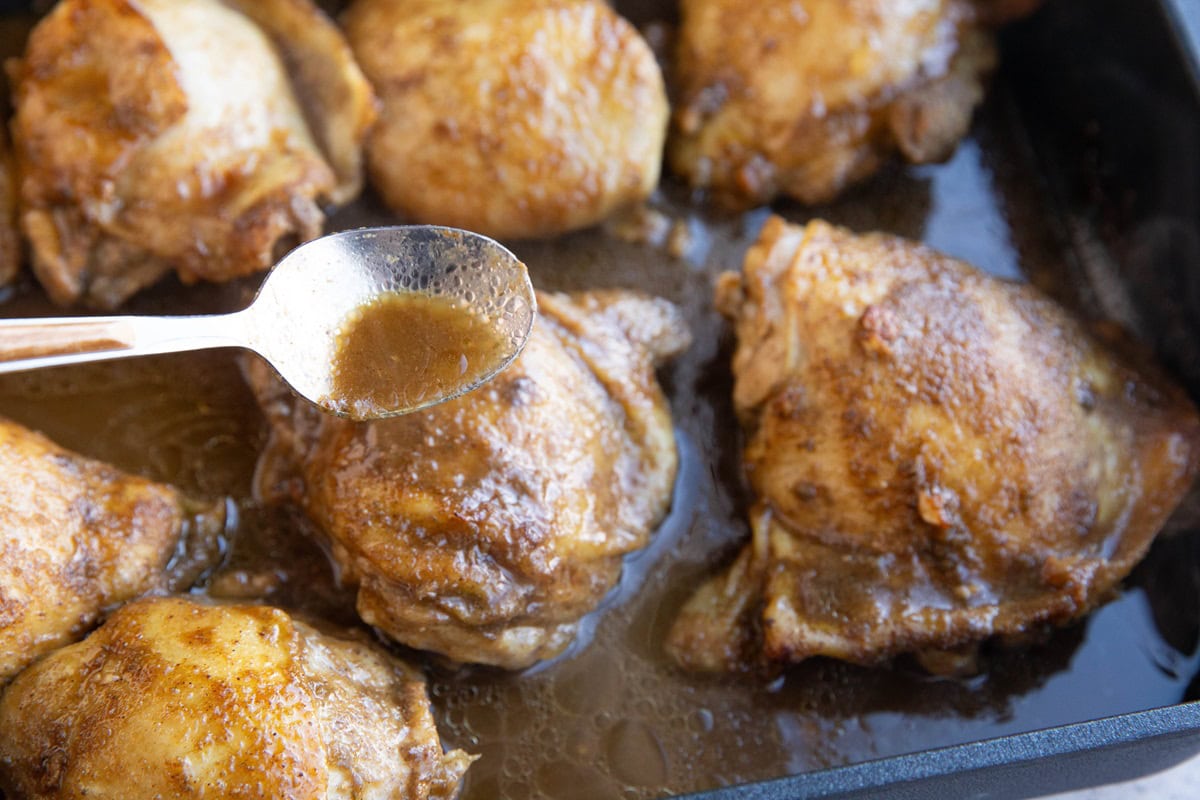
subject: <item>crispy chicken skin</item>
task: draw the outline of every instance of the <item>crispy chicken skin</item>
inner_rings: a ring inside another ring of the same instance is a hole
[[[982,80],[994,65],[992,36],[977,24],[975,9],[967,0],[918,0],[902,3],[879,0],[683,0],[673,76],[676,98],[668,155],[673,169],[695,187],[710,190],[717,200],[735,208],[764,203],[781,194],[812,204],[828,201],[849,185],[874,173],[896,151],[915,164],[946,159],[969,127],[973,111],[983,97]]]
[[[454,225],[505,239],[548,236],[598,223],[612,212],[646,198],[658,183],[668,110],[662,76],[651,50],[635,29],[600,0],[478,0],[469,4],[448,0],[356,0],[344,17],[345,32],[365,72],[376,86],[383,103],[382,119],[367,141],[368,170],[375,186],[391,209],[418,222]]]
[[[0,419],[0,552],[0,685],[44,653],[82,637],[106,608],[171,583],[165,569],[181,544],[217,534],[224,522],[220,509],[203,509],[193,518],[189,504],[172,488],[123,473],[109,465],[83,458],[12,422]]]
[[[1004,282],[911,242],[877,234],[858,236],[818,221],[798,228],[773,217],[746,256],[743,274],[725,274],[718,289],[718,305],[734,324],[738,341],[733,363],[735,407],[746,432],[744,466],[757,501],[750,514],[752,537],[731,567],[699,590],[685,606],[669,637],[667,648],[681,664],[698,669],[729,669],[759,657],[780,662],[824,655],[870,665],[904,652],[916,652],[934,672],[958,668],[978,641],[994,635],[1017,637],[1076,619],[1103,601],[1138,561],[1191,484],[1200,464],[1200,419],[1182,390],[1090,337],[1081,324],[1031,287]]]
[[[9,797],[36,800],[76,798],[287,798],[291,800],[420,800],[453,797],[471,757],[460,751],[443,753],[421,674],[365,642],[323,633],[275,608],[243,605],[213,606],[178,597],[139,600],[118,610],[88,639],[53,653],[21,674],[0,697],[0,784]]]
[[[290,500],[302,508],[325,536],[343,577],[358,585],[357,606],[362,619],[405,645],[436,652],[456,661],[521,668],[561,652],[575,636],[580,618],[593,609],[619,578],[622,555],[644,546],[669,506],[677,461],[670,414],[654,374],[655,362],[679,352],[689,341],[676,309],[667,302],[613,290],[574,295],[539,294],[539,316],[523,354],[485,387],[439,406],[392,420],[358,424],[325,415],[291,397],[265,365],[254,362],[249,375],[273,428],[273,438],[259,466],[258,491],[269,501]]]
[[[345,200],[362,184],[357,151],[373,113],[373,95],[334,24],[306,0],[228,3],[217,0],[62,0],[33,30],[24,57],[11,63],[15,111],[13,126],[23,231],[30,241],[34,272],[54,301],[112,307],[173,269],[185,282],[227,280],[270,267],[281,250],[322,233],[321,202]]]

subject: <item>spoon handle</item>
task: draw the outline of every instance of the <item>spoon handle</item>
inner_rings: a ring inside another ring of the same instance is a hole
[[[24,319],[0,319],[0,374],[91,361],[228,346],[244,346],[246,338],[245,311],[226,315],[160,317],[134,316],[40,318]]]

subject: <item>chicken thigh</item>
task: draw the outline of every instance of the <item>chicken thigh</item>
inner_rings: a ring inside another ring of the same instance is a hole
[[[215,606],[180,598],[153,598],[125,605],[88,639],[50,655],[20,675],[0,697],[0,785],[9,797],[25,800],[64,800],[68,798],[291,798],[297,800],[405,799],[452,798],[471,757],[460,751],[443,752],[420,674],[363,641],[322,633],[274,608],[241,605]]]
[[[32,31],[25,54],[10,70],[14,85],[14,143],[20,180],[21,227],[31,243],[34,272],[55,302],[112,307],[173,269],[183,281],[224,281],[270,267],[281,251],[322,233],[322,202],[345,202],[362,184],[358,149],[374,114],[373,94],[332,22],[306,0],[62,0]]]
[[[670,414],[654,374],[655,362],[679,352],[689,340],[676,309],[666,302],[624,292],[595,292],[572,296],[539,294],[539,316],[522,355],[484,387],[442,405],[395,419],[359,424],[326,415],[293,397],[261,362],[250,365],[250,377],[273,428],[273,438],[259,466],[259,493],[270,501],[289,500],[301,507],[324,535],[343,578],[358,586],[357,605],[361,618],[397,641],[460,661],[521,668],[561,652],[574,637],[580,620],[619,579],[622,555],[642,547],[669,507],[677,461]]]
[[[676,103],[668,152],[672,167],[694,187],[706,189],[726,205],[742,207],[768,202],[780,193],[810,204],[828,201],[849,185],[874,173],[888,156],[897,151],[914,164],[946,159],[969,127],[973,111],[983,97],[983,81],[996,60],[991,35],[977,21],[975,7],[967,0],[921,0],[896,4],[887,0],[683,0],[675,61]]]
[[[668,649],[682,664],[699,669],[728,669],[759,657],[781,662],[825,655],[868,665],[912,651],[933,671],[969,669],[975,643],[995,635],[1016,637],[1077,619],[1103,601],[1139,560],[1193,481],[1200,463],[1200,420],[1186,395],[1140,359],[1108,349],[1058,306],[1029,286],[1003,282],[916,244],[879,234],[859,236],[817,221],[798,228],[773,217],[745,258],[744,273],[723,276],[717,302],[736,328],[734,403],[746,433],[744,467],[757,501],[750,514],[751,539],[731,567],[699,590],[685,606],[669,637]]]
[[[0,542],[0,685],[36,658],[84,635],[104,610],[154,588],[185,588],[188,570],[171,576],[166,567],[177,556],[177,565],[194,558],[201,567],[224,524],[223,507],[197,507],[172,488],[120,472],[109,465],[83,458],[12,422],[0,419]]]
[[[347,38],[384,103],[381,119],[367,141],[368,168],[374,185],[390,207],[414,221],[459,226],[497,237],[548,236],[598,223],[614,211],[645,199],[657,184],[669,111],[662,76],[652,51],[635,29],[600,0],[356,0],[344,17]]]

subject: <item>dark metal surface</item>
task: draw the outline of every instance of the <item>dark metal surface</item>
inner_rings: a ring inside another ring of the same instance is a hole
[[[1001,82],[1014,98],[1045,180],[1048,206],[1057,214],[1059,231],[1075,260],[1065,281],[1091,295],[1082,299],[1102,316],[1118,319],[1147,342],[1196,397],[1200,395],[1200,4],[1192,0],[1053,0],[1034,17],[1005,33]],[[1200,752],[1200,702],[1183,702],[1178,705],[884,759],[689,796],[705,800],[786,800],[805,798],[904,800],[911,798],[1026,798],[1137,778],[1173,766]],[[1187,698],[1200,697],[1200,676],[1194,678]]]
[[[1038,171],[1028,190],[1053,231],[1070,261],[1048,289],[1077,308],[1122,321],[1148,343],[1200,399],[1200,114],[1200,0],[1048,0],[1044,10],[1006,32],[995,96],[1010,101]],[[876,710],[902,721],[858,749],[836,750],[825,762],[851,765],[809,772],[810,762],[788,764],[791,777],[689,795],[697,800],[784,800],[788,798],[1022,798],[1138,777],[1178,763],[1200,751],[1200,705],[1185,701],[1200,697],[1195,655],[1200,649],[1200,533],[1185,530],[1158,545],[1135,577],[1154,621],[1136,619],[1141,603],[1099,610],[1093,620],[1113,610],[1095,641],[1132,622],[1156,628],[1186,661],[1146,703],[1144,690],[1104,702],[1102,682],[1126,674],[1115,659],[1082,682],[1077,664],[1128,647],[1127,638],[1088,651],[1082,631],[1067,631],[1039,654],[1009,654],[1003,662],[1007,676],[994,697],[986,690],[820,665],[791,673],[787,690],[771,694],[759,686],[738,687],[782,706],[779,718],[799,719],[817,699],[830,725],[812,734],[821,737],[845,720],[858,724]],[[824,215],[857,229],[880,228],[925,240],[969,260],[993,256],[992,271],[1006,272],[991,239],[959,222],[979,213],[969,207],[932,232],[924,225],[935,168],[897,171]],[[522,258],[541,264],[541,286],[579,289],[559,262],[568,254],[583,253],[581,285],[617,285],[652,272],[662,257],[583,233],[564,242],[522,243]],[[659,274],[655,292],[707,309],[711,292],[700,268],[685,262]],[[638,22],[672,18],[675,0],[617,3]],[[713,259],[738,264],[748,231],[715,240]],[[1027,146],[995,146],[1010,130],[999,125],[986,130],[982,159]],[[1161,703],[1166,707],[1036,730],[1029,729]],[[385,222],[358,209],[342,219],[353,226]],[[930,743],[968,742],[875,760],[870,756],[928,747]],[[707,381],[679,369],[673,377],[677,388]],[[747,716],[768,727],[779,723],[749,703]],[[58,405],[40,400],[37,411],[48,421]],[[973,728],[960,721],[981,707],[987,711]],[[723,363],[715,353],[692,355],[701,365]],[[41,3],[0,3],[0,10],[47,6]],[[1036,691],[1062,675],[1059,693]],[[1144,670],[1165,669],[1136,652]],[[596,697],[604,687],[591,678],[586,691]],[[65,437],[71,430],[64,422],[50,432]],[[612,678],[606,685],[617,695],[626,690]],[[1026,174],[1016,169],[1009,183],[1022,184]],[[883,195],[894,199],[888,208],[872,202]],[[1018,241],[1013,264],[1028,255]],[[574,795],[597,788],[579,782]],[[216,481],[203,472],[201,489]],[[733,760],[731,750],[712,757]],[[698,467],[687,478],[708,475]]]
[[[1200,705],[1188,704],[885,759],[769,782],[693,795],[694,800],[779,800],[799,798],[850,800],[915,800],[919,798],[1026,798],[1131,779],[1173,766],[1200,750]]]
[[[1200,4],[1192,0],[1163,0],[1163,5],[1171,19],[1171,24],[1178,39],[1178,45],[1187,61],[1199,94],[1200,92]]]
[[[1049,3],[1035,18],[1011,31],[1005,42],[1005,81],[1012,87],[1025,127],[1037,151],[1040,169],[1052,191],[1049,205],[1056,211],[1082,274],[1074,276],[1076,285],[1089,286],[1100,314],[1122,322],[1154,347],[1159,357],[1200,397],[1200,253],[1200,82],[1196,81],[1197,52],[1188,48],[1200,19],[1200,2],[1167,0],[1149,3],[1136,0],[1061,0]]]

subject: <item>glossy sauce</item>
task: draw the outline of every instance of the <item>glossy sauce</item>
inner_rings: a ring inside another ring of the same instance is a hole
[[[388,293],[359,308],[342,326],[333,362],[333,388],[327,401],[330,408],[358,419],[421,406],[480,381],[502,361],[507,349],[507,344],[486,321],[452,298],[412,293]]]

